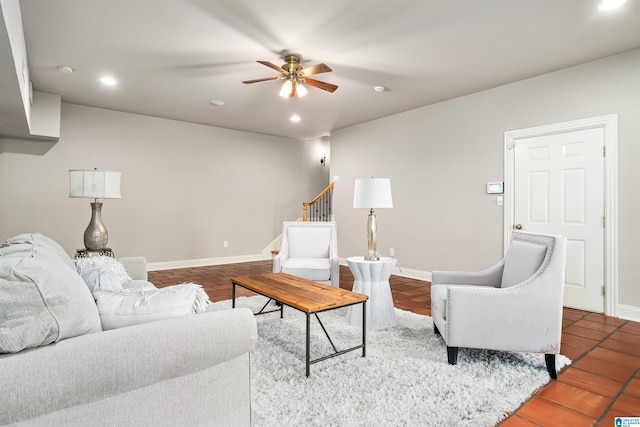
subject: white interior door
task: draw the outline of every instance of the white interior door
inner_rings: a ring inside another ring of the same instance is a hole
[[[514,144],[514,183],[513,220],[514,228],[534,232],[557,234],[567,237],[567,256],[564,306],[604,313],[604,262],[604,225],[605,201],[604,188],[604,128],[592,128],[519,139]]]

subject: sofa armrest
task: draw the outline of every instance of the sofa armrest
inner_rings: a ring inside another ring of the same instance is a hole
[[[562,319],[562,300],[536,291],[536,287],[541,286],[538,279],[522,285],[506,288],[497,288],[473,286],[449,287],[447,291],[447,345],[455,347],[480,348],[490,348],[494,350],[558,353],[560,346]]]
[[[288,248],[286,247],[281,247],[279,253],[273,258],[272,263],[272,272],[274,273],[278,273],[282,271],[282,268],[288,258]]]
[[[136,256],[134,257],[126,257],[117,259],[124,265],[126,271],[133,280],[148,280],[147,269],[147,264],[146,259],[142,256]]]
[[[0,396],[0,425],[35,418],[52,412],[86,404],[172,379],[192,374],[249,352],[254,346],[257,336],[256,322],[251,310],[244,308],[238,308],[161,321],[86,335],[61,341],[57,343],[19,353],[0,356],[0,383],[4,389]]]
[[[468,272],[446,271],[432,271],[432,285],[446,284],[483,286],[500,287],[504,265],[504,259],[494,266],[480,272]]]

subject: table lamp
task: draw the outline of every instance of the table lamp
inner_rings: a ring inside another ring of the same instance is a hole
[[[364,257],[365,260],[376,261],[380,259],[376,252],[377,244],[377,229],[376,218],[374,212],[375,208],[393,208],[391,189],[390,186],[390,180],[386,178],[369,178],[367,179],[356,179],[355,184],[353,208],[365,208],[369,209],[367,232],[368,234],[368,255]]]
[[[121,172],[93,169],[95,170],[69,170],[69,197],[74,198],[93,198],[95,202],[91,202],[92,214],[90,222],[84,233],[84,244],[87,250],[96,251],[107,249],[108,235],[107,230],[102,221],[101,215],[102,203],[97,199],[112,198],[121,198],[120,187]]]

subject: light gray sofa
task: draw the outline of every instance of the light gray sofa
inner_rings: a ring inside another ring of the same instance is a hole
[[[98,315],[92,313],[87,301],[96,306],[91,295],[76,287],[68,300],[74,301],[70,311],[85,313],[81,322],[66,320],[54,301],[56,290],[77,282],[73,274],[82,279],[67,263],[62,254],[52,255],[53,250],[46,245],[18,246],[26,243],[4,244],[0,251],[0,353],[0,425],[39,426],[246,426],[251,425],[250,351],[256,342],[257,332],[254,316],[249,309],[224,310],[153,322],[106,331],[101,331]],[[25,289],[44,278],[52,277],[62,283],[53,290],[42,287],[37,289],[45,302],[37,315],[11,314],[7,301],[15,290],[17,281],[26,280],[29,284],[19,283]],[[28,344],[26,349],[6,353],[8,347],[25,345],[15,334],[28,323],[43,316],[54,320],[51,327],[39,336],[45,337],[43,344]],[[123,260],[132,279],[147,280],[144,257]],[[88,333],[76,330],[80,323]]]

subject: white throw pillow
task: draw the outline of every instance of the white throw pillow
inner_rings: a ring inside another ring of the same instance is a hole
[[[73,267],[73,261],[61,246],[54,240],[40,233],[37,232],[33,233],[26,233],[15,236],[6,240],[4,244],[0,246],[2,248],[13,245],[20,244],[26,244],[45,248],[52,251],[62,259],[65,263],[71,267]]]
[[[18,352],[24,349],[42,346],[68,338],[101,331],[100,322],[95,304],[85,284],[78,274],[56,256],[49,255],[50,251],[35,247],[33,252],[27,252],[20,256],[17,252],[10,256],[0,256],[0,353]]]
[[[98,292],[105,291],[111,291],[120,289],[131,280],[124,267],[121,262],[113,258],[105,256],[98,256],[96,257],[82,258],[75,261],[77,271],[84,280],[95,299]]]
[[[156,287],[155,285],[150,282],[146,280],[138,279],[134,279],[130,281],[123,285],[123,289],[155,289]]]
[[[96,297],[96,302],[102,325],[103,330],[107,330],[160,320],[187,316],[204,312],[210,302],[209,298],[201,285],[188,283],[161,288],[126,289],[104,292],[97,292]]]

